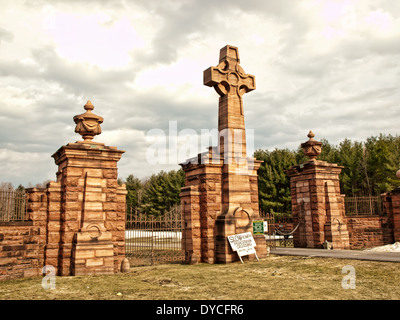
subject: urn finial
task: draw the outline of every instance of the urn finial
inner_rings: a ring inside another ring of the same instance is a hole
[[[89,142],[93,139],[95,135],[101,134],[101,129],[100,124],[105,120],[101,117],[91,112],[95,108],[89,99],[83,108],[87,111],[82,114],[74,116],[73,120],[76,123],[75,132],[81,134],[85,142]]]
[[[315,134],[314,134],[311,129],[307,135],[309,139],[307,142],[300,144],[303,149],[304,154],[311,160],[315,160],[320,153],[321,153],[322,144],[323,143],[318,141],[314,140]]]

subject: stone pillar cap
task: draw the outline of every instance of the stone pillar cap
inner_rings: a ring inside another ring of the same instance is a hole
[[[75,132],[81,134],[85,142],[89,142],[93,139],[95,135],[101,134],[101,129],[100,124],[105,120],[101,117],[91,112],[95,108],[89,99],[83,108],[87,111],[82,114],[74,116],[73,119],[76,124]]]
[[[309,140],[306,142],[301,144],[301,146],[305,155],[311,160],[315,160],[320,153],[321,153],[322,144],[323,143],[318,141],[314,140],[315,134],[314,134],[311,129],[308,134]]]

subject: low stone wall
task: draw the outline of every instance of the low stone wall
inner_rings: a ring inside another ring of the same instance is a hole
[[[291,233],[295,227],[294,223],[290,222],[285,222],[281,223],[272,223],[267,227],[270,228],[273,230],[278,230],[283,233]],[[278,235],[280,234],[278,233],[277,233]]]
[[[37,276],[41,274],[43,249],[40,239],[40,229],[32,224],[34,222],[2,222],[0,225],[0,280],[33,276]]]
[[[349,234],[350,245],[350,249],[362,249],[375,247],[393,243],[394,242],[393,235],[393,227],[390,220],[387,216],[347,216],[346,221]]]
[[[102,131],[99,125],[103,122],[103,118],[92,113],[94,107],[89,100],[83,108],[87,111],[73,118],[76,125],[75,131],[83,136],[83,141],[79,141],[62,146],[52,155],[58,168],[56,181],[49,182],[45,188],[26,188],[27,198],[27,221],[0,223],[0,279],[39,275],[44,266],[53,266],[57,275],[62,276],[94,274],[112,274],[120,271],[125,257],[125,224],[126,186],[118,184],[118,162],[125,151],[91,140]]]

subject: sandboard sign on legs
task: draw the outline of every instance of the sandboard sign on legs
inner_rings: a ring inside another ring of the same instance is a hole
[[[255,248],[256,244],[252,234],[250,233],[252,232],[248,232],[244,233],[228,236],[228,239],[230,244],[233,251],[237,252],[238,256],[243,264],[242,256],[253,254],[255,254],[258,262],[259,260]]]

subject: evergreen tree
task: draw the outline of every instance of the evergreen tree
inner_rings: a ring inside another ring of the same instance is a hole
[[[286,174],[285,170],[296,164],[296,154],[288,149],[278,150],[280,149],[276,149],[272,152],[265,150],[257,150],[254,155],[256,159],[263,161],[258,172],[259,203],[261,210],[268,213],[273,212],[286,213],[291,211],[290,182]]]
[[[141,204],[142,199],[143,187],[140,179],[139,179],[135,177],[131,174],[126,179],[124,183],[125,183],[127,191],[126,200],[127,209],[128,208],[134,212],[139,208]]]
[[[162,215],[169,211],[175,206],[180,204],[180,199],[179,195],[184,184],[185,176],[184,172],[181,169],[177,171],[173,170],[168,172],[162,171],[149,177],[149,178],[142,181],[132,175],[128,176],[125,182],[128,191],[127,198],[127,205],[129,211],[132,207],[132,212],[138,212],[150,215],[157,216]]]
[[[330,163],[337,163],[339,160],[339,156],[337,147],[333,145],[331,145],[327,139],[321,139],[322,145],[321,153],[317,158],[318,160],[322,160],[326,161]]]
[[[340,175],[341,191],[348,196],[352,197],[365,193],[365,187],[363,186],[363,182],[365,175],[362,169],[363,148],[362,143],[356,142],[352,143],[349,139],[345,139],[344,141],[339,144],[339,150],[335,153],[337,154],[336,161],[329,161],[332,163],[336,163],[339,165],[344,167]]]
[[[23,193],[25,192],[25,189],[20,183],[17,188],[15,190],[16,192]]]
[[[399,142],[395,139],[399,140],[399,137],[395,138],[391,136],[385,136],[381,134],[379,137],[370,137],[365,144],[367,155],[367,172],[370,182],[369,188],[370,194],[380,194],[384,192],[391,191],[395,186],[399,186],[399,181],[396,177],[396,171],[399,169],[398,164],[398,151],[396,152]]]
[[[381,135],[377,137],[370,137],[364,142],[356,142],[346,139],[337,146],[331,144],[325,139],[320,140],[323,144],[321,154],[316,159],[338,164],[343,167],[340,177],[341,191],[348,197],[371,195],[376,195],[390,191],[396,187],[400,186],[400,181],[396,176],[396,172],[400,167],[400,137]],[[294,151],[286,149],[276,149],[272,151],[264,150],[257,150],[253,156],[257,159],[263,161],[258,172],[259,206],[263,212],[291,213],[290,182],[286,172],[291,166],[303,163],[308,160],[300,146]],[[182,169],[167,172],[163,171],[153,175],[147,179],[141,180],[130,174],[125,182],[128,191],[127,198],[127,207],[131,206],[140,212],[156,216],[163,215],[173,207],[180,204],[180,193],[185,181],[185,175]]]

